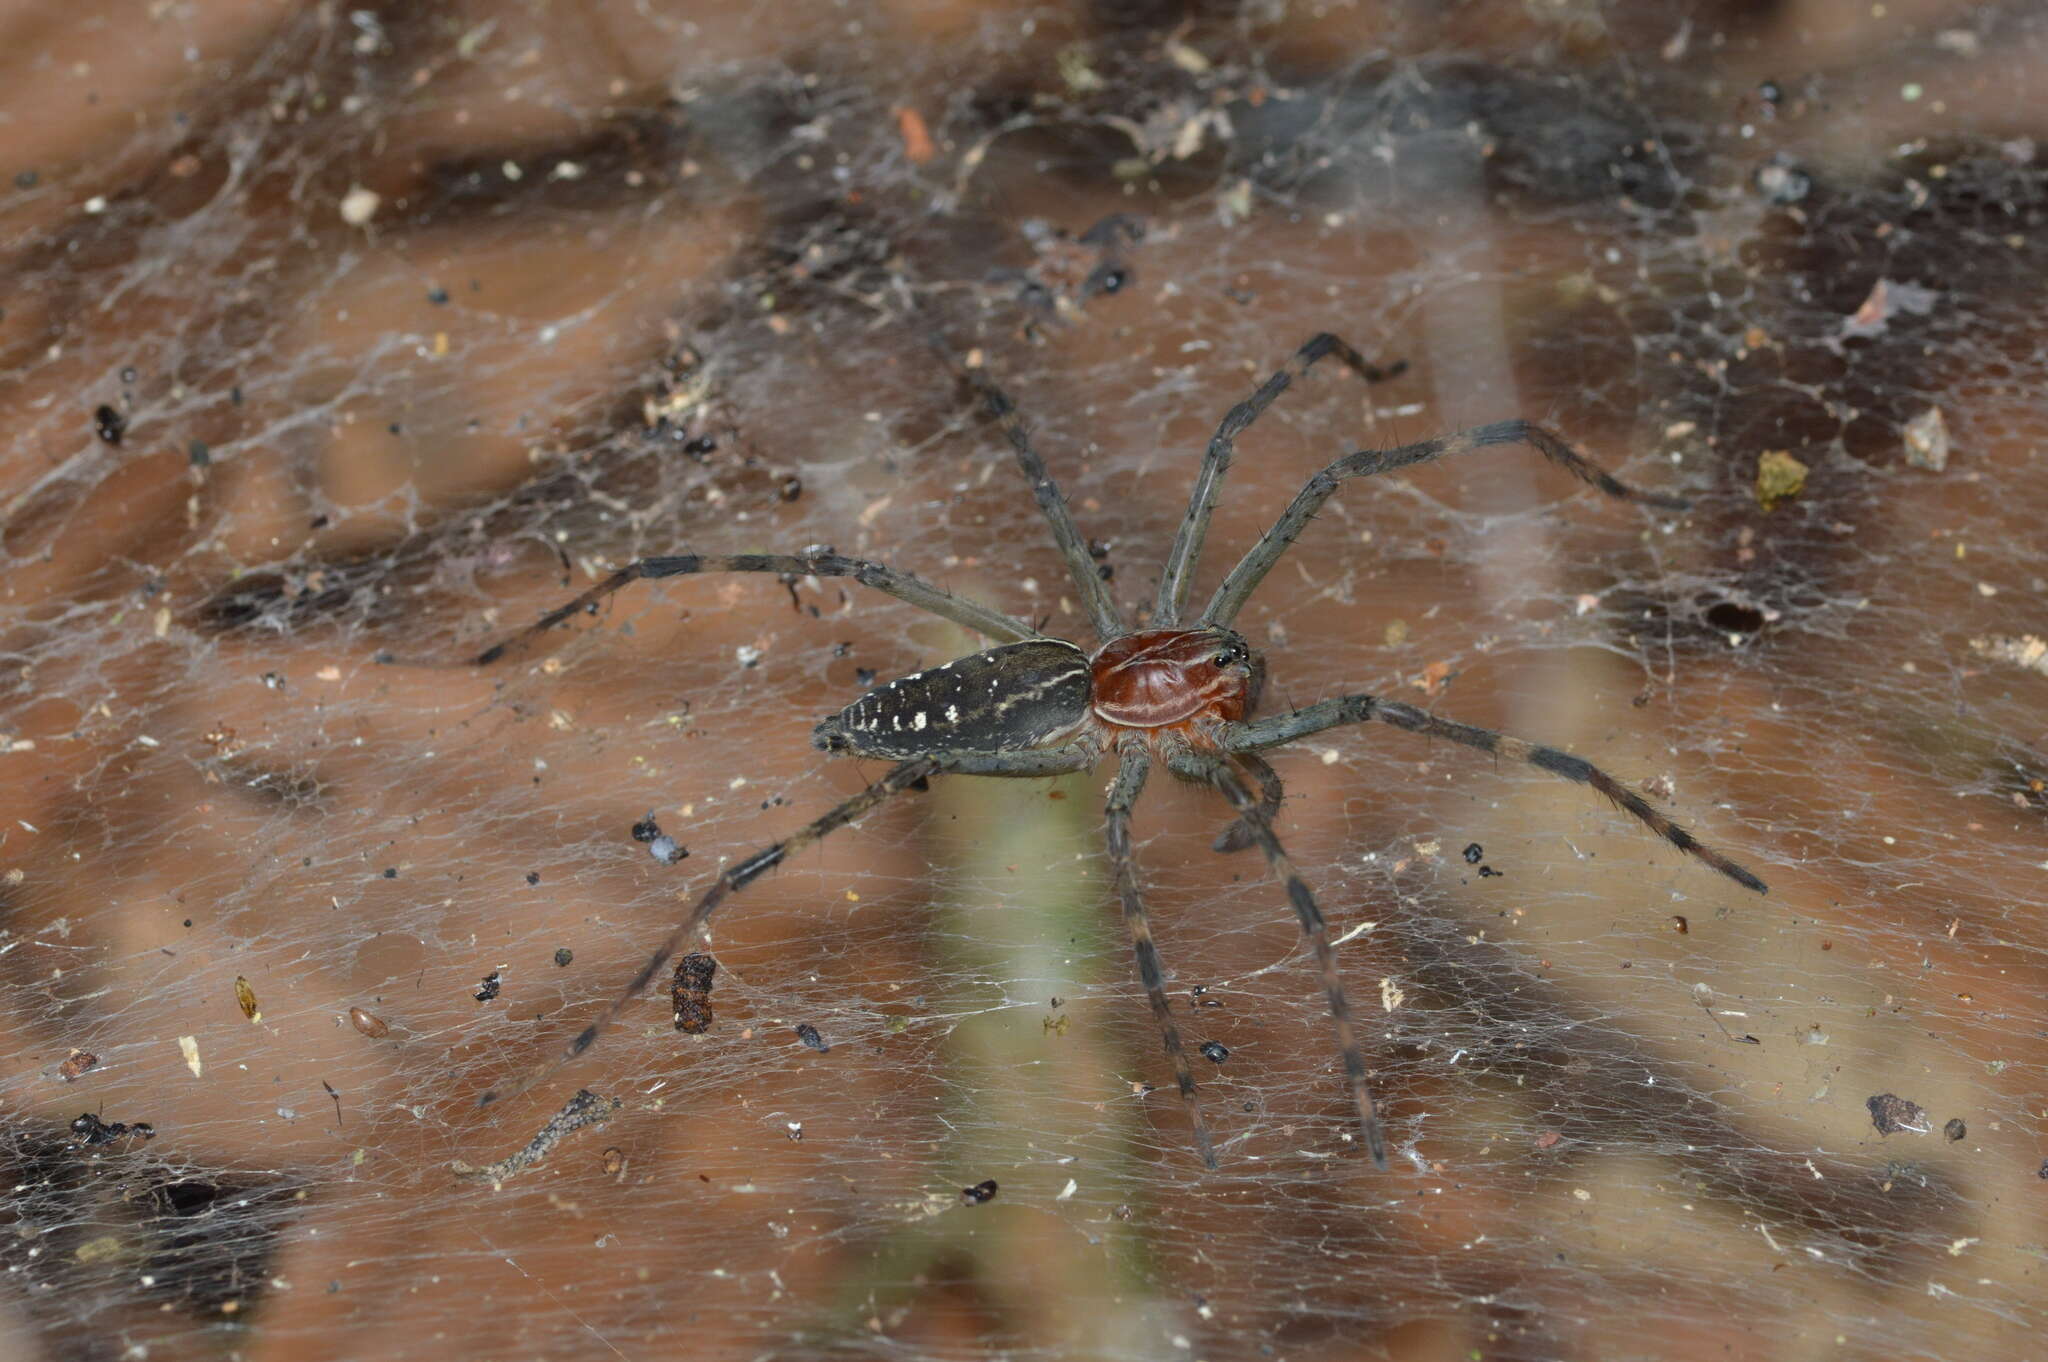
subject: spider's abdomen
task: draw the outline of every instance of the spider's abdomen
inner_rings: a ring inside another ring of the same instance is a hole
[[[1089,659],[1077,646],[1059,640],[1035,639],[987,650],[880,685],[814,729],[814,744],[825,750],[901,760],[937,752],[996,753],[1028,750],[1067,738],[1088,722],[1093,689]]]

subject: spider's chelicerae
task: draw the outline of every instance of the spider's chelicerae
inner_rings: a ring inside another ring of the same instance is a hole
[[[1384,1137],[1324,917],[1274,832],[1281,782],[1258,753],[1337,726],[1374,721],[1526,763],[1594,789],[1666,840],[1750,890],[1767,891],[1759,877],[1703,844],[1608,774],[1576,756],[1367,694],[1344,695],[1273,717],[1253,719],[1265,664],[1231,624],[1253,591],[1341,483],[1495,445],[1522,443],[1612,497],[1682,510],[1684,500],[1630,488],[1581,456],[1550,430],[1523,420],[1504,421],[1397,448],[1349,453],[1316,474],[1224,579],[1196,618],[1185,620],[1191,580],[1238,436],[1308,367],[1331,354],[1369,382],[1386,377],[1344,341],[1318,334],[1221,422],[1197,473],[1188,509],[1166,559],[1147,628],[1132,631],[1110,593],[1011,400],[975,369],[967,373],[1001,426],[1083,600],[1100,645],[1092,650],[1045,635],[1025,621],[940,589],[898,569],[817,547],[794,554],[679,554],[638,560],[475,659],[484,666],[637,580],[711,571],[847,577],[997,641],[1001,645],[876,687],[815,728],[814,742],[825,751],[894,761],[882,778],[786,838],[724,869],[623,990],[551,1063],[481,1096],[481,1106],[523,1091],[580,1055],[703,927],[727,896],[882,802],[941,773],[1040,777],[1086,770],[1113,752],[1119,763],[1106,800],[1106,843],[1116,891],[1133,944],[1137,967],[1189,1113],[1197,1152],[1211,1169],[1217,1163],[1188,1058],[1172,1015],[1134,864],[1130,835],[1131,811],[1156,761],[1181,778],[1211,786],[1233,806],[1237,818],[1216,841],[1219,852],[1257,845],[1286,894],[1317,959],[1349,1087],[1372,1160],[1386,1167]]]

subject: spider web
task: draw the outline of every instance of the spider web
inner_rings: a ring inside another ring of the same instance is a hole
[[[1444,6],[624,6],[19,8],[6,22],[6,472],[0,495],[0,951],[12,1055],[0,1103],[11,1192],[2,1353],[12,1357],[1782,1358],[2026,1356],[2042,1326],[2048,636],[2039,79],[2047,35],[2038,6],[1596,3]],[[1376,386],[1321,366],[1242,438],[1195,600],[1329,458],[1523,414],[1630,480],[1695,501],[1684,515],[1611,504],[1515,448],[1344,488],[1240,619],[1270,664],[1267,711],[1366,689],[1594,759],[1772,884],[1749,896],[1562,781],[1385,729],[1331,731],[1274,755],[1289,790],[1279,832],[1328,913],[1390,1131],[1387,1173],[1358,1148],[1312,960],[1256,853],[1212,854],[1221,802],[1156,774],[1137,818],[1143,882],[1223,1164],[1202,1172],[1104,879],[1101,780],[936,780],[754,884],[714,922],[713,1025],[683,1036],[659,985],[575,1068],[486,1114],[476,1094],[559,1049],[716,875],[880,774],[810,749],[809,726],[874,682],[978,647],[954,627],[844,582],[703,576],[644,585],[489,671],[461,661],[641,553],[837,550],[885,560],[1085,642],[1085,617],[998,436],[926,343],[977,356],[1017,399],[1127,610],[1147,600],[1214,422],[1313,332],[1328,329],[1407,373]],[[688,856],[663,865],[632,832],[650,817]]]

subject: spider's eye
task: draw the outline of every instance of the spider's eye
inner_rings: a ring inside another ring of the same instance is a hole
[[[1219,668],[1224,668],[1241,663],[1245,660],[1245,650],[1234,645],[1225,648],[1213,658],[1213,665]]]

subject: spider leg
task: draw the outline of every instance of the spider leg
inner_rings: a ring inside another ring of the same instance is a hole
[[[805,576],[852,577],[859,582],[968,629],[1008,643],[1042,636],[1039,631],[1020,620],[929,584],[912,575],[872,561],[842,556],[826,548],[794,555],[754,554],[719,555],[695,554],[656,556],[635,560],[579,596],[478,655],[474,665],[488,666],[578,613],[587,610],[630,583],[640,580],[710,572],[771,573]]]
[[[1114,882],[1133,945],[1138,970],[1182,1096],[1188,1108],[1197,1150],[1205,1165],[1212,1170],[1218,1166],[1211,1137],[1179,1030],[1172,1016],[1159,957],[1138,883],[1130,837],[1131,811],[1149,773],[1149,761],[1141,751],[1129,750],[1124,753],[1106,805],[1106,838]]]
[[[1366,1144],[1374,1165],[1384,1171],[1387,1161],[1383,1129],[1367,1079],[1366,1068],[1325,920],[1311,892],[1291,863],[1260,803],[1232,766],[1230,760],[1191,751],[1172,763],[1174,771],[1214,786],[1239,812],[1240,820],[1264,853],[1274,877],[1284,887],[1318,963],[1350,1091],[1357,1107]]]
[[[1231,408],[1210,440],[1190,496],[1187,512],[1168,554],[1157,593],[1153,623],[1155,627],[1172,627],[1180,618],[1220,491],[1234,454],[1234,442],[1277,397],[1319,360],[1332,354],[1367,382],[1378,382],[1406,371],[1405,359],[1383,369],[1367,362],[1355,349],[1334,334],[1321,333],[1311,338],[1246,400]]]
[[[1237,763],[1255,777],[1259,784],[1261,793],[1260,812],[1269,822],[1277,815],[1284,796],[1284,787],[1276,771],[1255,752],[1236,753]],[[1243,850],[1255,844],[1256,839],[1245,819],[1239,819],[1224,829],[1212,843],[1212,849],[1220,853],[1231,853]]]
[[[725,899],[800,851],[853,821],[896,794],[923,787],[930,775],[941,773],[1030,776],[1059,774],[1084,769],[1092,763],[1095,755],[1084,747],[1072,746],[1014,753],[960,754],[919,757],[897,764],[875,782],[787,837],[724,869],[617,996],[553,1059],[515,1080],[495,1086],[478,1097],[480,1108],[528,1091],[586,1052],[659,973],[668,960],[704,927]]]
[[[1472,725],[1439,717],[1409,705],[1360,694],[1330,699],[1296,711],[1251,722],[1226,725],[1221,736],[1225,750],[1237,753],[1271,747],[1337,726],[1374,720],[1411,732],[1444,739],[1521,762],[1593,788],[1673,846],[1693,856],[1744,887],[1762,894],[1769,892],[1766,883],[1744,867],[1707,846],[1610,775],[1585,760],[1559,750]]]
[[[1202,623],[1228,626],[1265,576],[1344,480],[1368,477],[1494,445],[1523,443],[1555,464],[1611,496],[1665,509],[1684,510],[1690,505],[1684,499],[1637,489],[1615,478],[1579,454],[1548,428],[1517,418],[1385,451],[1361,450],[1342,457],[1312,477],[1268,531],[1226,575],[1202,616]]]
[[[980,369],[956,365],[937,337],[931,342],[955,373],[976,389],[1001,429],[1049,527],[1099,638],[1105,642],[1125,633],[1125,625],[1080,534],[1060,488],[1031,443],[1022,418],[1011,398]]]

